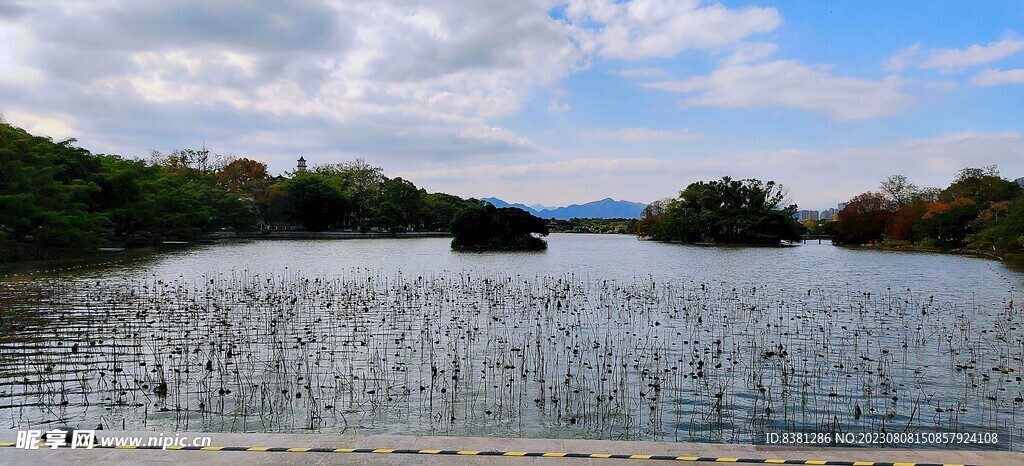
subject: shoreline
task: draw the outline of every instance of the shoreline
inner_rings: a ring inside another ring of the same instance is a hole
[[[941,248],[919,247],[911,245],[900,245],[894,246],[890,245],[878,244],[873,246],[865,245],[837,245],[835,246],[856,250],[871,250],[910,253],[925,253],[949,255],[983,258],[999,262],[1005,264],[1009,267],[1017,269],[1024,269],[1024,257],[1012,254],[999,255],[995,253],[965,248]]]
[[[328,240],[365,239],[393,239],[451,237],[451,233],[422,231],[396,233],[382,232],[365,232],[332,231],[318,232],[287,230],[264,232],[259,231],[247,232],[214,232],[201,235],[188,241],[163,241],[159,243],[133,247],[102,247],[94,249],[77,251],[73,254],[62,255],[46,258],[28,258],[0,260],[0,276],[25,275],[63,271],[143,259],[164,252],[178,250],[204,244],[211,244],[223,241],[248,240],[292,240],[305,239]]]
[[[399,232],[369,232],[347,231],[324,231],[320,232],[297,230],[265,230],[263,231],[241,232],[214,232],[201,235],[196,242],[210,242],[227,239],[358,239],[417,238],[452,237],[451,233],[447,232],[421,231]]]

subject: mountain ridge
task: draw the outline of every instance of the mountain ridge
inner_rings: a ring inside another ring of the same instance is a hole
[[[544,209],[538,210],[520,203],[510,203],[495,197],[486,197],[480,199],[490,203],[496,207],[514,207],[522,209],[541,218],[554,218],[560,220],[568,220],[572,218],[634,218],[639,219],[643,210],[647,204],[623,200],[616,200],[610,197],[581,204],[576,204],[550,209]]]

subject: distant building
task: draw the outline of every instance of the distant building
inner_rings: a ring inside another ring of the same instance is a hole
[[[839,203],[837,207],[829,208],[821,211],[813,210],[799,210],[792,215],[794,219],[802,222],[808,220],[814,221],[827,220],[835,220],[839,212],[846,207],[847,203]]]
[[[300,158],[296,161],[298,162],[297,167],[297,172],[305,172],[307,168],[306,163],[306,159],[305,161],[304,157],[300,156]]]
[[[803,221],[807,220],[818,221],[819,219],[819,212],[815,210],[801,210],[794,214],[794,218],[799,221]]]

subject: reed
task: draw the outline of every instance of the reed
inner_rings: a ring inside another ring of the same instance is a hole
[[[741,287],[726,284],[597,279],[570,274],[554,276],[454,273],[385,276],[366,269],[331,277],[241,270],[174,279],[62,280],[39,277],[2,283],[0,323],[14,331],[0,340],[0,411],[12,428],[66,424],[222,431],[309,431],[724,441],[749,441],[763,431],[911,431],[923,429],[1007,429],[1019,443],[1023,436],[1017,421],[1024,402],[1020,373],[1024,352],[1024,330],[1011,292],[1003,302],[977,302],[972,298],[941,301],[932,294],[908,290],[851,290],[844,287],[780,289],[764,284]]]

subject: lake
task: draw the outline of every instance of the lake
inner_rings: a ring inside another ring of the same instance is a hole
[[[844,249],[816,242],[788,247],[715,247],[656,243],[618,235],[552,234],[545,252],[454,252],[447,238],[245,241],[201,245],[111,264],[6,276],[0,286],[0,421],[12,428],[64,425],[132,429],[423,434],[636,439],[750,443],[768,432],[962,432],[999,434],[999,445],[973,444],[959,448],[1020,448],[1024,402],[1021,374],[1024,339],[1017,295],[1024,275],[991,260],[951,255]]]

